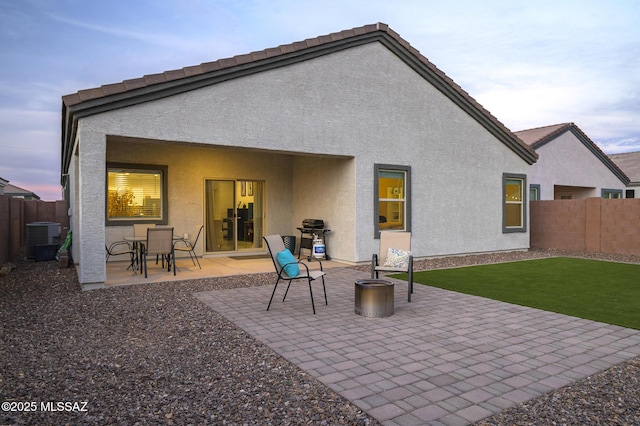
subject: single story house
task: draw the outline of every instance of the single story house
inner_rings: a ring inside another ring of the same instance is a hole
[[[629,178],[629,183],[625,192],[625,198],[640,198],[640,151],[633,152],[614,154],[610,154],[609,156],[625,173]]]
[[[10,184],[9,181],[2,178],[0,178],[0,195],[5,195],[10,196],[16,198],[21,198],[27,200],[40,200],[39,196],[33,192],[23,188]]]
[[[514,132],[518,137],[532,148],[538,155],[538,161],[529,168],[528,175],[531,200],[578,199],[593,197],[614,198],[623,198],[623,192],[630,179],[575,123],[563,123],[549,126]]]
[[[304,218],[323,219],[326,229],[327,247],[332,259],[356,264],[369,261],[377,250],[380,229],[411,230],[414,257],[529,249],[527,189],[529,168],[538,155],[385,23],[378,23],[259,51],[81,91],[62,97],[62,152],[61,183],[70,207],[70,226],[74,235],[73,252],[81,283],[105,282],[104,245],[132,234],[133,223],[152,223],[173,226],[176,234],[195,234],[202,224],[206,228],[196,250],[199,255],[210,256],[266,252],[261,236],[270,234],[297,235]]]

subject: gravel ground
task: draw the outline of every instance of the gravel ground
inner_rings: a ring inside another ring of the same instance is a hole
[[[193,297],[192,292],[273,284],[273,274],[261,274],[113,288],[82,292],[74,269],[59,269],[56,262],[20,262],[0,281],[0,402],[9,402],[0,413],[0,424],[74,425],[83,424],[128,424],[323,425],[379,425],[348,401],[282,358]],[[572,424],[640,425],[640,359],[635,359],[482,421],[479,425],[531,425]],[[550,251],[532,251],[434,259],[416,262],[416,270],[563,255],[582,255]],[[640,259],[634,257],[593,255],[600,259],[640,263]]]

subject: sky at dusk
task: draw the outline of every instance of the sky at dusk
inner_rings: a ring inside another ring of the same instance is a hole
[[[544,0],[528,1],[506,0],[394,1],[368,1],[218,0],[0,0],[0,177],[47,200],[61,199],[60,170],[62,96],[81,90],[269,48],[382,21],[436,65],[512,131],[574,121],[606,154],[640,151],[640,0]]]

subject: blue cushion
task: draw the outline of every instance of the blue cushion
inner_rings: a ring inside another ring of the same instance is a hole
[[[281,267],[283,267],[287,275],[292,278],[297,276],[300,272],[299,266],[295,258],[288,248],[276,254],[277,260]]]

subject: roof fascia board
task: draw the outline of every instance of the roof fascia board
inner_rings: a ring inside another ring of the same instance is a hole
[[[72,153],[73,140],[77,131],[77,124],[79,119],[113,110],[160,99],[260,72],[282,67],[295,63],[315,58],[352,47],[368,43],[379,36],[379,32],[364,34],[350,38],[310,47],[299,51],[295,51],[254,62],[174,80],[121,93],[86,101],[70,106],[63,105],[63,126],[65,130],[62,157],[62,174],[67,173]]]
[[[481,106],[473,104],[458,91],[442,76],[422,62],[418,57],[385,31],[380,30],[361,34],[351,37],[302,49],[244,64],[148,86],[142,88],[85,101],[67,107],[63,102],[63,125],[66,121],[62,159],[62,173],[68,173],[73,143],[77,130],[77,123],[79,119],[109,111],[164,98],[178,94],[264,71],[279,68],[295,63],[315,58],[360,45],[378,41],[390,50],[442,93],[450,99],[503,143],[515,152],[529,164],[535,163],[536,157],[513,139],[509,137],[507,131],[491,120],[480,110]]]
[[[378,33],[370,33],[359,36],[326,44],[310,47],[303,50],[291,52],[281,55],[206,73],[182,78],[120,93],[82,102],[68,107],[70,111],[75,117],[80,118],[159,99],[217,84],[226,81],[269,70],[287,66],[299,62],[311,59],[370,42],[372,38],[377,37]]]
[[[512,139],[505,133],[506,129],[502,128],[497,124],[491,120],[480,110],[481,106],[473,104],[451,85],[457,83],[445,81],[445,78],[427,66],[411,52],[386,33],[380,34],[380,42],[408,65],[415,71],[469,115],[503,143],[518,154],[530,165],[537,161],[536,156],[531,154],[527,149]]]
[[[585,136],[573,126],[568,129],[580,142],[608,168],[623,184],[628,185],[630,181],[628,177],[612,164],[612,161],[596,147],[594,146],[593,142],[585,138]]]
[[[537,141],[531,144],[531,148],[535,150],[545,145],[559,136],[571,128],[574,125],[571,123],[566,123],[557,129],[541,138]]]

